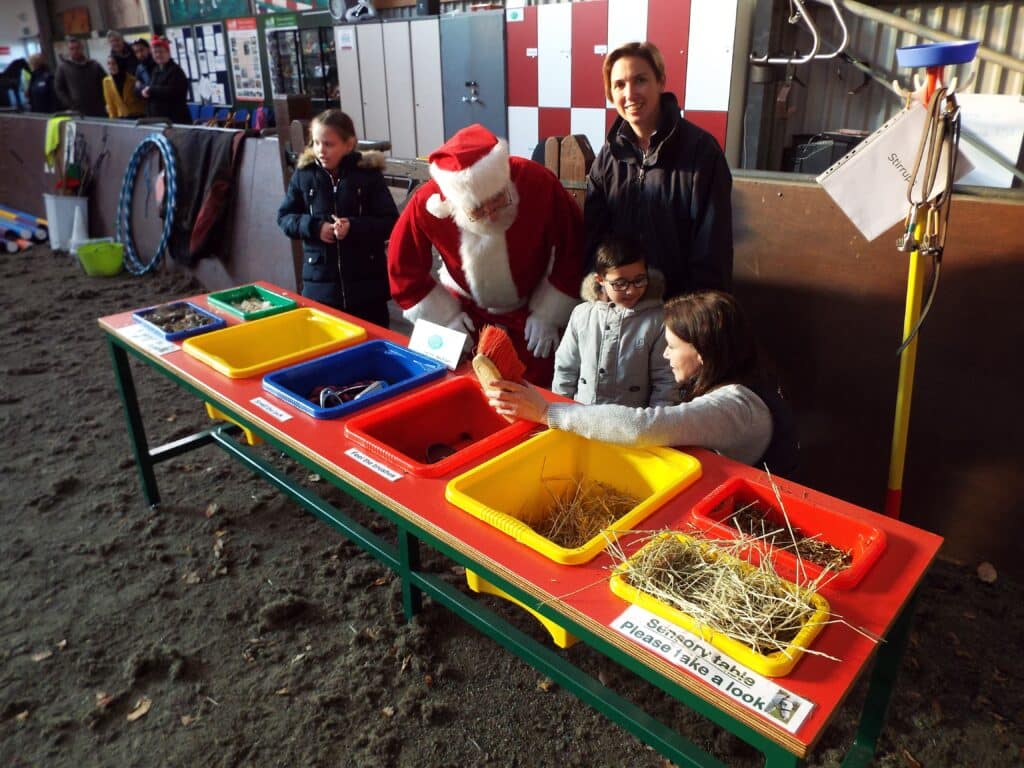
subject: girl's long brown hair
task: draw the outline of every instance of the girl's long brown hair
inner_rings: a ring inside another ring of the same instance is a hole
[[[728,293],[713,290],[679,296],[666,303],[664,313],[665,326],[680,339],[694,345],[704,363],[691,382],[683,383],[684,391],[689,400],[727,384],[756,384],[759,379],[759,357],[753,333],[745,314],[736,299]]]

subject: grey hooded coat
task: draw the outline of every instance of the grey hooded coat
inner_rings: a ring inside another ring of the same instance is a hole
[[[650,280],[644,297],[631,309],[621,308],[609,301],[593,273],[584,278],[581,288],[582,303],[575,307],[555,356],[555,369],[552,390],[583,404],[618,404],[637,407],[679,404],[681,396],[668,362],[663,356],[666,348],[663,319],[664,278],[658,270],[649,270]]]

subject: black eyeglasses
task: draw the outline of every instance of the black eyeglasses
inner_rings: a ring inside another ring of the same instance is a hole
[[[623,292],[632,287],[639,289],[646,287],[649,281],[648,275],[642,274],[631,280],[621,279],[610,281],[605,281],[603,284],[618,292]]]

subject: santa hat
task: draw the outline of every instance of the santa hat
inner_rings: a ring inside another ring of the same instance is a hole
[[[166,37],[155,35],[151,39],[151,43],[152,47],[161,47],[165,49],[170,50],[170,42]]]
[[[507,142],[500,140],[481,125],[475,124],[462,129],[429,156],[430,172],[445,199],[435,193],[427,200],[427,210],[437,218],[451,217],[455,207],[472,210],[507,187],[510,179],[509,154]]]

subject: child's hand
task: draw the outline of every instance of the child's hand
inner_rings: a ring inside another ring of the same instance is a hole
[[[325,243],[330,244],[336,242],[335,229],[335,224],[329,222],[325,222],[321,225],[320,234],[320,239]]]
[[[502,380],[489,383],[485,390],[490,406],[503,416],[522,419],[544,424],[547,418],[548,404],[539,391],[530,385]]]
[[[343,240],[349,233],[351,226],[349,219],[345,218],[336,219],[334,223],[334,235],[337,240]]]

